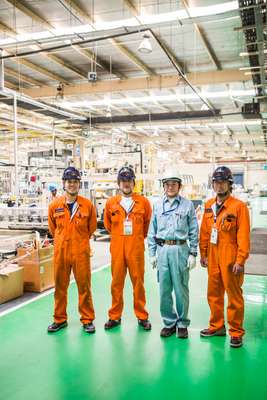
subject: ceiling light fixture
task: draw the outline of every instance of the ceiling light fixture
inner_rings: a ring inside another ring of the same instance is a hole
[[[138,50],[139,52],[144,54],[148,54],[152,52],[152,46],[150,40],[150,36],[146,34],[144,34],[143,37],[143,39],[140,45],[139,44]]]

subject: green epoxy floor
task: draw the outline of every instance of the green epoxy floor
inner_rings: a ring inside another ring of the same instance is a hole
[[[190,289],[191,299],[190,313],[191,321],[189,340],[179,340],[174,336],[167,339],[161,339],[159,333],[162,326],[159,313],[158,288],[155,273],[147,265],[146,280],[148,307],[153,327],[152,332],[145,332],[138,328],[132,309],[132,298],[130,282],[126,281],[125,294],[125,310],[121,327],[109,332],[104,331],[103,327],[110,304],[110,268],[94,273],[92,281],[96,314],[96,335],[87,335],[82,331],[77,310],[77,291],[75,285],[71,286],[69,292],[69,327],[55,335],[47,335],[46,326],[52,321],[53,297],[52,294],[0,318],[0,399],[17,400],[81,400],[85,399],[108,400],[153,400],[157,399],[216,400],[267,400],[267,277],[257,276],[245,276],[244,292],[246,305],[245,314],[245,327],[247,331],[242,349],[231,349],[229,345],[229,337],[204,339],[199,337],[199,330],[208,326],[209,311],[206,299],[207,272],[199,267],[191,273]],[[261,210],[267,208],[267,199],[254,199],[253,204],[253,227],[267,227],[267,216],[259,214]]]
[[[206,300],[206,271],[199,268],[191,273],[191,314],[190,340],[179,340],[174,336],[165,340],[158,337],[161,326],[158,299],[158,290],[154,271],[148,270],[146,276],[148,304],[153,328],[151,332],[145,332],[138,328],[131,308],[132,302],[130,285],[128,280],[125,290],[125,310],[121,327],[109,332],[104,331],[103,326],[110,301],[109,289],[110,279],[110,268],[93,274],[93,292],[97,317],[96,322],[97,331],[95,335],[86,335],[81,329],[76,308],[76,286],[72,285],[69,291],[69,327],[54,335],[47,335],[46,328],[51,319],[53,304],[52,294],[0,318],[0,399],[18,400],[45,399],[59,400],[94,399],[122,400],[127,399],[175,399],[179,398],[212,400],[216,399],[267,400],[267,277],[246,277],[246,282],[244,286],[246,299],[246,320],[245,324],[247,331],[244,348],[239,349],[229,349],[229,337],[204,339],[199,338],[199,330],[207,326],[209,312]]]

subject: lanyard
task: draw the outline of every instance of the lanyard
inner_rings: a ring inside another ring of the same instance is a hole
[[[128,220],[128,217],[132,210],[135,204],[135,201],[133,200],[130,206],[127,211],[125,210],[123,206],[122,207],[124,210],[126,214],[126,220]]]
[[[179,205],[180,207],[180,202],[178,202],[178,203],[175,207],[170,209],[166,211],[165,208],[165,200],[163,203],[163,211],[162,215],[166,215],[169,214],[177,209],[178,209]]]
[[[76,213],[79,207],[79,204],[76,202],[78,201],[76,201],[73,207],[71,216],[70,221],[72,220]]]
[[[221,204],[219,209],[217,214],[216,201],[211,207],[213,212],[214,218],[214,224],[216,224],[217,218],[217,217],[222,209],[223,207],[223,203]]]

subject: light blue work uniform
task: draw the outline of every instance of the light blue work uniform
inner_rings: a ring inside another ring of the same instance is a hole
[[[198,225],[193,203],[179,195],[170,201],[165,195],[154,206],[148,234],[148,244],[150,257],[157,256],[157,260],[158,276],[160,292],[160,311],[165,327],[170,328],[176,325],[180,328],[185,328],[191,323],[188,318],[189,298],[189,270],[187,266],[188,257],[190,253],[196,254],[198,245]],[[156,244],[155,238],[167,240],[187,241],[184,244],[170,245],[165,244],[162,246]],[[173,291],[174,289],[176,304],[176,311],[173,302]]]

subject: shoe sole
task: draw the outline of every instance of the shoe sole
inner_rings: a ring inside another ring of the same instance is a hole
[[[239,344],[235,345],[237,344],[231,344],[230,342],[230,347],[235,348],[237,348],[242,347],[243,343]]]
[[[62,329],[66,328],[68,325],[67,323],[61,326],[57,329],[55,330],[51,330],[47,329],[47,332],[50,333],[55,333]]]
[[[160,334],[160,337],[167,338],[174,335],[176,332],[176,331],[173,332],[167,335],[164,335]]]
[[[95,330],[93,330],[91,331],[83,329],[85,333],[89,334],[93,334],[97,331]]]
[[[181,336],[177,335],[177,338],[182,339],[188,339],[188,335],[186,336]]]

